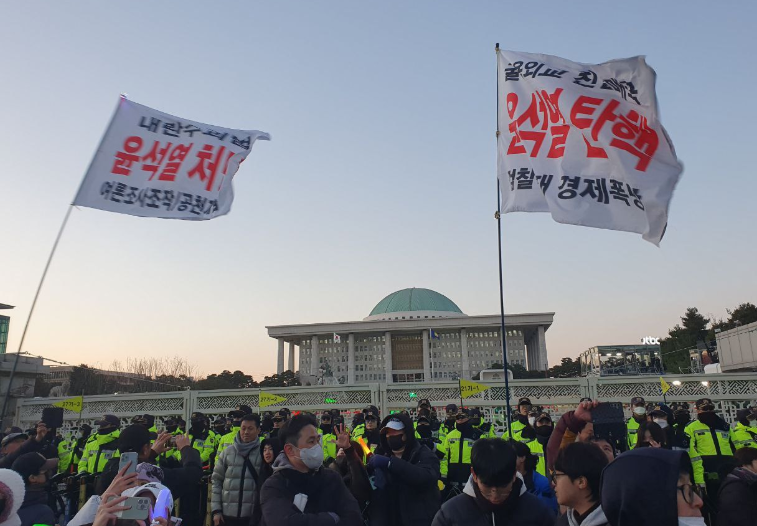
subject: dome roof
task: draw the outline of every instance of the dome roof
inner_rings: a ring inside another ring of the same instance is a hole
[[[458,306],[447,297],[435,291],[422,288],[409,288],[394,292],[383,299],[374,307],[367,319],[385,319],[395,314],[404,313],[433,312],[435,317],[464,315]]]

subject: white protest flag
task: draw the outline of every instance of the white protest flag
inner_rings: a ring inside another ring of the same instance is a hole
[[[555,56],[507,51],[498,52],[498,93],[499,101],[498,174],[502,194],[502,212],[550,212],[556,222],[641,233],[644,239],[658,245],[666,230],[669,203],[682,170],[671,142],[659,120],[655,88],[655,72],[639,57],[611,61],[595,65],[572,62]]]
[[[115,114],[76,196],[74,205],[139,216],[192,220],[205,220],[227,214],[230,210],[233,198],[232,180],[241,163],[247,156],[256,140],[270,140],[270,136],[262,131],[229,129],[176,117],[130,101],[122,96]]]
[[[334,343],[341,343],[341,338],[339,334],[333,333],[333,339]]]

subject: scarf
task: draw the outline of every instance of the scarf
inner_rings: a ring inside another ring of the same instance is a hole
[[[258,439],[252,441],[247,443],[242,442],[239,432],[234,438],[234,446],[238,453],[244,457],[248,457],[250,453],[253,449],[258,447],[260,443]]]

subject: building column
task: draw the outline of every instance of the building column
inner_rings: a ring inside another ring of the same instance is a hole
[[[387,384],[393,383],[392,368],[392,355],[391,336],[391,332],[385,332],[385,359],[386,381]]]
[[[284,340],[280,338],[278,341],[278,351],[277,370],[277,374],[282,374],[284,371]]]
[[[355,382],[355,338],[353,333],[348,334],[348,385],[353,385]]]
[[[295,372],[295,343],[293,342],[289,342],[288,368],[289,371]]]
[[[537,342],[537,346],[539,366],[538,370],[542,370],[543,371],[548,369],[548,359],[546,345],[544,325],[539,325],[536,337]]]
[[[431,375],[430,364],[430,349],[429,334],[429,330],[425,329],[427,330],[423,330],[423,357],[424,377],[424,381],[428,382],[432,381]]]
[[[470,379],[471,377],[470,371],[468,350],[467,343],[467,330],[463,328],[460,333],[461,343],[461,360],[462,374],[461,378],[466,379]]]
[[[313,335],[311,341],[311,369],[310,374],[313,376],[317,376],[319,368],[319,354],[318,350],[319,340],[317,335]]]

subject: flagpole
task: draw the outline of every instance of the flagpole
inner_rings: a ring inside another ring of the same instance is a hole
[[[501,329],[503,362],[503,366],[505,381],[506,410],[507,420],[507,429],[510,440],[513,440],[510,400],[510,396],[507,353],[507,344],[505,322],[504,297],[503,280],[502,247],[501,206],[501,195],[499,178],[497,175],[497,212],[495,216],[497,220],[498,234],[499,276],[500,308],[501,308]],[[499,105],[500,101],[499,90],[499,43],[495,43],[495,51],[497,58],[497,89],[496,93],[497,125],[496,135],[497,141],[500,133],[499,124]]]
[[[462,392],[461,380],[462,379],[458,378],[458,385],[460,397],[461,404],[460,407],[460,411],[462,411],[464,406]]]
[[[76,199],[81,191],[87,174],[91,169],[98,152],[102,147],[109,129],[114,121],[121,103],[126,99],[126,95],[121,93],[116,109],[111,118],[104,134],[96,150],[82,179],[72,202],[69,206],[60,227],[37,288],[22,334],[17,352],[20,356],[27,332],[39,295],[58,245],[68,221]],[[7,395],[0,416],[0,423],[4,417],[7,405]],[[16,369],[15,364],[11,374],[9,386],[12,381]]]

